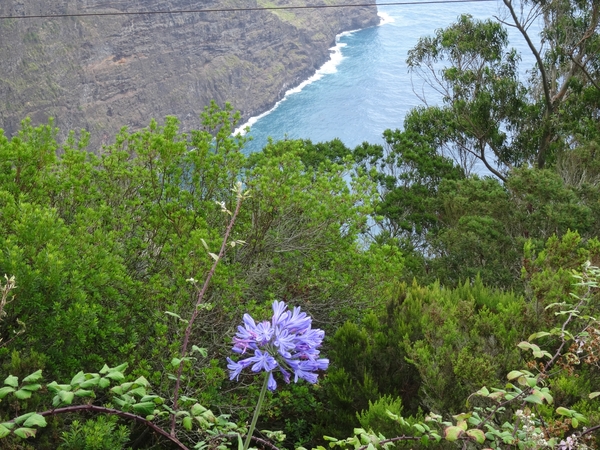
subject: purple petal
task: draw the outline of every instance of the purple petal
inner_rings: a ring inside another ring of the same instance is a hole
[[[272,306],[273,310],[272,324],[274,328],[278,326],[282,320],[287,319],[287,306],[284,302],[274,301]]]
[[[318,370],[325,370],[328,368],[329,364],[329,360],[326,358],[323,358],[316,360]]]
[[[281,355],[285,357],[291,357],[291,351],[294,351],[297,345],[295,341],[296,341],[296,337],[294,334],[290,334],[287,329],[281,330],[277,329],[274,336],[273,343],[278,350]]]
[[[246,330],[253,330],[256,328],[256,324],[253,318],[247,313],[246,312],[243,316],[243,321],[245,325]],[[240,328],[242,327],[238,327],[238,331]]]
[[[301,312],[300,307],[295,307],[291,313],[288,312],[288,318],[285,322],[285,327],[292,333],[300,333],[311,327],[312,319],[305,314],[307,313]]]
[[[322,359],[318,361],[308,360],[302,361],[294,360],[289,362],[290,367],[294,370],[294,382],[297,382],[299,378],[305,379],[307,381],[313,384],[317,382],[318,378],[317,374],[313,372],[319,369],[319,368],[328,366],[329,361],[325,359]]]
[[[273,335],[274,331],[269,322],[265,321],[258,324],[255,329],[256,333],[256,341],[257,345],[262,346],[268,344],[271,339]]]
[[[281,372],[285,382],[289,384],[290,382],[290,374],[287,370],[283,369],[280,365],[280,370]]]
[[[272,391],[276,390],[277,384],[274,377],[272,372],[270,372],[269,375],[268,384],[267,388]]]
[[[278,365],[275,359],[267,352],[262,352],[257,349],[254,357],[247,359],[254,363],[250,369],[254,372],[258,372],[262,370],[269,372],[275,369]]]
[[[230,371],[230,380],[237,379],[239,376],[242,370],[249,366],[252,362],[248,359],[242,360],[238,362],[233,361],[231,358],[227,357],[228,366],[227,366]]]

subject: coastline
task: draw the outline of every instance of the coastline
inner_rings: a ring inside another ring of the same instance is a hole
[[[244,123],[234,130],[233,135],[238,135],[245,136],[254,124],[274,111],[290,96],[300,92],[307,86],[321,79],[326,75],[336,73],[337,68],[344,58],[341,50],[348,45],[339,41],[341,38],[371,27],[368,27],[342,32],[336,35],[335,40],[335,45],[330,48],[330,57],[322,66],[317,69],[313,75],[296,86],[286,91],[281,99],[276,102],[270,109],[256,116],[251,117]],[[379,23],[372,27],[376,27],[384,25],[388,23],[392,23],[393,19],[388,14],[378,11]]]

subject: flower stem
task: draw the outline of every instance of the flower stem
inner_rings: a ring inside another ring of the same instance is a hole
[[[270,372],[265,372],[265,376],[264,381],[255,410],[250,427],[249,428],[244,445],[243,450],[248,450],[253,433],[258,419],[267,388]]]

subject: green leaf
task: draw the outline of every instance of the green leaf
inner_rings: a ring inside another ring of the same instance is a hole
[[[592,399],[597,397],[600,396],[600,392],[596,391],[598,392],[593,392],[589,394],[589,398]]]
[[[40,384],[34,384],[30,385],[23,385],[21,389],[30,391],[34,392],[40,389],[43,386]]]
[[[57,394],[63,404],[69,405],[71,404],[74,398],[74,393],[70,391],[59,391]]]
[[[133,405],[133,409],[137,414],[145,416],[153,413],[154,412],[155,404],[154,402],[141,402],[143,403],[138,403]]]
[[[54,393],[58,393],[60,391],[69,391],[73,388],[72,387],[71,385],[61,384],[57,384],[55,380],[53,382],[47,385],[47,387],[50,391]]]
[[[399,418],[399,416],[395,414],[388,410],[386,410],[386,412],[387,416],[393,420],[397,421]]]
[[[124,382],[126,383],[122,383],[120,386],[116,386],[111,389],[111,391],[118,392],[116,393],[122,394],[128,391],[134,384],[133,382]]]
[[[21,381],[24,383],[26,383],[35,382],[42,378],[42,369],[40,369],[26,377]]]
[[[453,442],[457,440],[462,432],[463,432],[463,429],[459,427],[455,426],[447,427],[444,431],[444,435],[445,439],[451,442]]]
[[[35,437],[37,429],[27,428],[19,428],[14,431],[16,435],[24,439],[26,439],[30,437]]]
[[[216,418],[212,412],[211,410],[208,410],[203,413],[202,412],[202,417],[203,417],[208,421],[212,423],[216,422]]]
[[[5,437],[9,435],[11,431],[2,424],[0,424],[0,439]]]
[[[495,399],[499,399],[503,398],[506,393],[505,391],[495,391],[497,392],[492,392],[488,397],[495,400]]]
[[[113,368],[108,369],[109,374],[110,373],[115,372],[121,372],[128,368],[128,363],[124,363],[122,364],[117,366]]]
[[[489,396],[490,393],[486,386],[483,387],[475,393],[476,395],[485,396],[485,397]]]
[[[518,378],[522,376],[523,374],[522,372],[517,370],[514,370],[508,373],[507,377],[508,380],[513,380]]]
[[[18,377],[11,375],[10,375],[4,380],[4,384],[7,385],[11,386],[15,388],[18,387]]]
[[[127,404],[129,404],[126,401],[116,397],[115,397],[111,400],[115,403],[122,408]]]
[[[537,385],[537,379],[535,378],[526,378],[526,382],[528,386],[533,388],[534,387]]]
[[[84,381],[85,381],[85,375],[82,370],[73,377],[70,383],[71,386],[77,386]]]
[[[529,341],[534,340],[539,338],[544,337],[551,335],[551,333],[543,331],[542,332],[538,332],[531,335],[528,339]]]
[[[25,399],[31,398],[32,394],[32,392],[27,390],[21,389],[19,390],[14,392],[15,397],[22,400]]]
[[[180,321],[184,323],[188,323],[188,320],[184,319],[179,315],[175,313],[169,311],[165,311],[165,314],[169,315],[176,318]]]
[[[24,427],[33,427],[31,426],[45,427],[47,424],[45,417],[40,415],[36,413],[29,417],[23,424]]]
[[[193,345],[192,348],[192,352],[198,352],[200,353],[202,357],[206,358],[208,354],[206,348],[201,348],[195,345]]]
[[[552,396],[547,388],[544,388],[540,393],[544,399],[545,399],[548,404],[552,404],[553,402],[553,396]]]
[[[100,379],[99,377],[95,377],[95,378],[90,379],[80,383],[79,387],[85,389],[97,386],[99,383]]]
[[[102,388],[106,388],[110,386],[110,379],[105,378],[101,378],[98,383],[99,387]]]
[[[207,408],[206,408],[201,405],[197,403],[191,407],[191,414],[194,416],[198,416],[204,412],[207,411]]]
[[[193,422],[191,417],[184,417],[183,422],[183,426],[186,430],[191,431],[192,429]]]
[[[124,379],[126,379],[125,378],[124,374],[118,371],[112,371],[114,372],[110,372],[104,377],[109,378],[115,381],[120,381]]]
[[[150,384],[147,379],[143,376],[139,376],[133,383],[147,388],[151,385]]]
[[[571,425],[575,428],[577,428],[579,424],[579,420],[578,422],[577,418],[573,417],[571,420]]]
[[[455,420],[460,421],[464,421],[465,419],[469,419],[472,415],[472,413],[463,413],[459,414],[452,416]]]
[[[572,411],[564,407],[559,407],[555,410],[557,414],[569,417],[571,417],[572,413]]]
[[[7,394],[15,391],[15,389],[13,387],[7,386],[6,387],[0,388],[0,399],[4,398]]]
[[[482,444],[483,444],[486,438],[486,437],[483,431],[479,429],[471,429],[466,432],[468,436],[476,440],[477,443]]]
[[[138,387],[129,391],[128,394],[131,395],[135,395],[139,397],[143,397],[146,396],[146,390],[143,386],[139,386],[141,387]]]
[[[418,431],[423,434],[424,432],[425,434],[425,429],[422,425],[417,423],[418,424],[413,424],[413,427]]]
[[[539,404],[543,404],[543,397],[538,391],[534,391],[532,394],[524,398],[524,401],[531,403]]]
[[[15,418],[14,421],[16,424],[20,425],[27,420],[27,419],[35,414],[35,412],[31,412],[22,415]]]
[[[174,357],[171,361],[171,366],[175,368],[177,368],[179,367],[181,363],[181,359],[179,358]]]
[[[91,398],[95,397],[95,392],[91,390],[88,390],[81,389],[74,391],[74,395],[78,397],[91,397]]]

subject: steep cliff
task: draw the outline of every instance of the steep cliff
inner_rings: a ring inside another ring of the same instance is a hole
[[[178,115],[184,129],[198,127],[198,115],[212,98],[221,105],[227,100],[247,118],[266,110],[289,89],[308,77],[329,58],[329,50],[339,32],[375,25],[378,21],[376,6],[369,7],[212,12],[25,19],[0,19],[0,126],[9,136],[17,130],[22,119],[28,115],[36,123],[43,123],[52,115],[61,130],[86,128],[92,135],[92,150],[104,143],[110,143],[118,129],[125,125],[135,129],[146,126],[151,118],[161,119],[167,115]],[[295,0],[59,0],[51,2],[39,0],[1,0],[0,11],[1,16],[94,13],[117,13],[127,11],[165,11],[268,7],[302,4]],[[365,4],[366,0],[307,0],[302,5]]]

